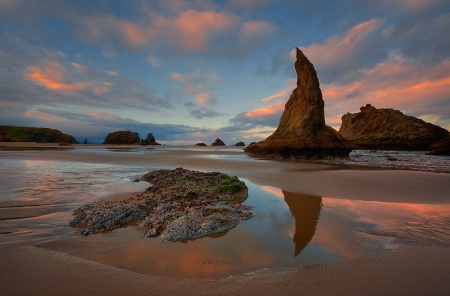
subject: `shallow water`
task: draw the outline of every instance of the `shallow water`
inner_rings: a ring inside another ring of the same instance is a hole
[[[353,166],[372,167],[395,169],[400,169],[424,171],[450,173],[450,156],[426,155],[427,151],[390,151],[368,150],[353,150],[350,154],[348,158],[337,158],[337,159],[321,161],[327,163]]]
[[[165,242],[155,238],[145,238],[131,227],[84,237],[79,235],[76,229],[66,226],[74,209],[85,203],[94,201],[112,194],[142,191],[149,185],[143,182],[136,183],[131,181],[147,172],[151,166],[147,161],[140,166],[62,161],[24,160],[15,154],[15,158],[1,157],[0,186],[0,241],[0,247],[15,245],[33,245],[63,251],[76,256],[121,268],[149,274],[179,277],[222,277],[268,269],[302,267],[340,260],[376,255],[391,251],[402,245],[436,245],[450,247],[450,205],[406,204],[349,200],[307,195],[284,191],[278,188],[257,185],[245,180],[249,187],[249,196],[245,203],[255,207],[256,216],[224,234],[181,243]],[[155,152],[141,147],[118,151],[102,148],[85,149],[88,155],[95,152],[110,153],[140,153],[144,156]],[[3,151],[3,153],[23,153],[19,151]],[[230,157],[240,157],[240,153],[233,153]]]

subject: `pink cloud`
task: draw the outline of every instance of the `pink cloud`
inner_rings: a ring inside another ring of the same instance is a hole
[[[387,61],[378,64],[371,69],[362,71],[362,76],[356,81],[346,84],[326,84],[322,85],[324,101],[325,99],[327,117],[332,117],[333,123],[337,125],[337,119],[347,112],[358,112],[360,107],[369,102],[377,108],[393,108],[401,110],[406,113],[423,114],[439,114],[443,110],[433,110],[431,105],[439,105],[439,103],[448,100],[450,93],[450,58],[432,68],[425,68],[423,65],[409,64],[396,56]],[[447,122],[445,128],[450,128]]]
[[[189,10],[180,13],[178,17],[173,22],[173,29],[175,34],[171,35],[171,41],[176,44],[177,44],[186,50],[197,50],[203,48],[208,45],[208,38],[215,34],[219,34],[228,31],[237,25],[238,19],[236,16],[224,13],[211,11],[201,11]]]
[[[261,99],[260,102],[264,103],[275,100],[280,99],[284,99],[282,100],[287,101],[290,95],[295,87],[294,85],[290,85],[285,88],[277,93],[274,94]]]
[[[138,21],[124,20],[111,15],[93,16],[85,17],[79,20],[77,31],[81,38],[93,42],[116,43],[120,46],[132,49],[139,49],[155,47],[167,49],[173,52],[180,53],[195,51],[210,50],[217,47],[216,40],[222,38],[229,38],[231,43],[235,43],[242,46],[250,42],[266,39],[276,32],[276,26],[270,22],[250,20],[244,23],[237,15],[222,11],[206,10],[197,10],[191,9],[182,11],[170,9],[171,13],[164,16],[149,11],[146,18],[142,18]],[[152,57],[149,61],[153,65],[157,64]],[[186,7],[185,3],[180,3],[179,8]]]
[[[151,35],[152,35],[151,31],[147,30],[144,28],[128,21],[124,21],[121,23],[121,27],[126,41],[134,47],[141,47],[145,45],[148,41]]]
[[[22,113],[23,116],[32,119],[36,120],[40,122],[50,122],[58,124],[63,123],[71,122],[71,120],[67,120],[69,119],[63,117],[36,110],[29,110],[27,111]]]
[[[42,85],[48,89],[53,90],[72,91],[70,92],[83,90],[91,86],[92,86],[92,82],[76,82],[72,83],[66,82],[64,80],[66,72],[63,66],[57,62],[51,61],[44,65],[40,66],[32,66],[28,67],[25,75],[32,80]]]
[[[322,43],[316,43],[312,44],[307,47],[302,49],[307,57],[315,63],[328,67],[340,62],[351,59],[355,52],[363,45],[365,40],[371,36],[376,30],[380,28],[383,22],[380,20],[376,19],[361,23],[353,27],[343,34],[341,35],[335,35],[330,37]]]
[[[41,65],[37,65],[28,67],[25,73],[25,76],[34,82],[39,84],[50,90],[56,91],[75,92],[88,90],[92,90],[95,94],[100,95],[107,93],[111,84],[108,82],[99,82],[79,80],[76,76],[66,70],[64,66],[54,60]],[[79,71],[85,71],[87,67],[74,63],[70,65]]]
[[[284,106],[285,104],[284,102],[281,102],[273,104],[267,106],[250,111],[246,113],[246,116],[250,118],[263,117],[264,117],[280,113],[284,110]]]
[[[95,119],[112,120],[121,120],[123,119],[119,116],[115,114],[110,113],[106,113],[102,112],[93,111],[88,113],[91,117]]]

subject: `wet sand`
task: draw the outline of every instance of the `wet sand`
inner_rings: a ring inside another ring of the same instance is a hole
[[[122,295],[126,293],[161,295],[272,295],[276,294],[289,295],[307,294],[312,295],[449,295],[450,248],[427,244],[403,245],[397,249],[380,255],[371,255],[295,269],[263,269],[247,274],[238,274],[225,278],[184,278],[143,274],[84,259],[60,250],[74,248],[77,237],[61,242],[62,246],[56,247],[51,244],[6,246],[0,248],[0,294],[5,295],[76,295],[82,293],[92,295]],[[108,154],[76,149],[69,151],[24,151],[7,157],[12,158],[45,161],[69,160],[74,162],[123,164],[140,166],[150,169],[181,167],[205,171],[219,171],[247,179],[256,184],[278,188],[295,193],[338,199],[418,204],[450,204],[450,174],[409,171],[346,169],[327,165],[298,162],[235,160],[233,156],[242,155],[239,151],[225,148],[218,152],[211,149],[187,151],[182,150],[155,152],[150,161],[137,154]],[[22,218],[43,215],[52,208],[33,207],[33,201],[23,202],[8,201],[0,203],[0,219]]]
[[[430,247],[405,247],[391,253],[376,257],[369,257],[290,270],[263,271],[220,279],[182,279],[145,275],[92,262],[57,251],[28,246],[14,249],[2,249],[1,254],[2,267],[0,269],[2,295],[436,295],[450,295],[450,281],[448,281],[450,254],[448,248]]]

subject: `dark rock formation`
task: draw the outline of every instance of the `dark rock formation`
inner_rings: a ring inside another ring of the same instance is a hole
[[[143,232],[146,237],[161,236],[162,239],[173,241],[183,241],[208,235],[221,233],[235,227],[242,221],[253,217],[252,207],[242,205],[248,195],[248,187],[236,177],[232,177],[218,172],[205,173],[178,168],[174,170],[160,170],[148,173],[139,179],[153,184],[144,193],[136,193],[120,200],[96,202],[82,206],[73,212],[74,217],[68,225],[82,228],[81,233],[85,235],[101,231],[114,229],[134,223],[139,231]]]
[[[115,131],[117,132],[109,133],[108,135],[105,139],[103,143],[104,144],[135,144],[140,143],[140,139],[138,134],[137,132],[125,131]]]
[[[145,141],[147,145],[161,145],[157,142],[156,142],[155,138],[152,133],[148,133]]]
[[[297,48],[295,67],[297,74],[297,86],[293,91],[286,105],[277,129],[272,135],[265,140],[249,146],[244,151],[263,156],[277,158],[310,158],[343,157],[348,156],[352,149],[351,144],[342,137],[332,128],[325,125],[324,112],[324,103],[317,75],[313,66],[300,49]]]
[[[197,143],[194,145],[199,146],[208,146],[204,143]]]
[[[241,141],[237,143],[233,146],[245,146],[245,143]]]
[[[447,138],[435,144],[431,145],[431,151],[426,154],[430,155],[437,155],[450,156],[450,138]]]
[[[211,144],[211,146],[225,146],[225,144],[221,139],[217,138],[214,143]]]
[[[294,256],[297,256],[309,243],[315,234],[316,228],[322,209],[322,197],[307,195],[288,192],[283,190],[284,199],[287,204],[292,215],[295,219],[295,232],[293,239],[295,246]]]
[[[352,114],[348,113],[342,116],[342,124],[339,133],[348,140],[360,148],[369,149],[417,150],[429,150],[431,144],[436,143],[450,136],[450,132],[440,127],[411,116],[408,116],[397,110],[391,109],[378,109],[369,104],[360,108],[361,112]]]
[[[65,134],[58,130],[48,128],[28,127],[2,126],[0,126],[0,136],[4,142],[26,142],[49,143],[60,143],[65,142],[74,144],[78,144],[78,142],[72,135]]]

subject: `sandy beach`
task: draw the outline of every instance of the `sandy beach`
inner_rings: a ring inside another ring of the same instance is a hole
[[[114,146],[106,154],[102,145],[75,145],[67,150],[61,150],[54,145],[39,145],[32,143],[1,143],[0,162],[3,166],[29,162],[45,168],[47,163],[54,165],[59,163],[103,165],[138,168],[136,172],[179,167],[203,171],[218,171],[250,181],[255,187],[254,193],[271,191],[287,199],[286,191],[296,198],[307,196],[319,197],[323,208],[319,224],[310,245],[322,244],[328,252],[339,254],[339,258],[313,264],[291,267],[262,268],[223,276],[196,276],[184,277],[176,274],[172,276],[148,270],[140,272],[137,268],[121,268],[106,257],[118,255],[119,241],[131,236],[138,241],[142,240],[131,230],[127,229],[102,235],[91,235],[87,239],[71,231],[63,237],[43,238],[37,242],[22,236],[16,240],[7,223],[14,220],[26,224],[29,217],[44,217],[56,213],[56,228],[62,227],[71,214],[69,205],[73,204],[70,194],[48,203],[43,199],[0,199],[0,294],[5,295],[102,295],[122,295],[132,293],[139,295],[302,295],[450,295],[450,283],[447,278],[450,273],[450,246],[446,240],[450,237],[450,195],[450,174],[444,173],[366,168],[353,168],[309,162],[274,161],[248,158],[236,147],[213,149],[159,147],[166,150],[151,150],[150,146],[142,153],[133,151],[142,147]],[[377,228],[350,225],[333,228],[332,214],[345,205],[347,215],[356,215],[355,221],[377,224]],[[388,242],[382,251],[368,251],[370,246],[359,247],[359,237],[366,239],[362,244],[370,244],[371,240]],[[440,234],[415,234],[416,223],[425,223],[421,231],[432,225],[431,231]],[[101,198],[115,198],[140,189],[130,187],[112,197],[112,191]],[[88,253],[89,247],[106,254],[94,260]],[[97,196],[89,196],[89,191],[76,204],[93,200]],[[356,239],[346,237],[346,233],[353,233],[358,226],[365,229],[359,230]],[[238,237],[241,230],[237,229],[224,236]],[[346,252],[346,244],[352,245],[359,252]],[[391,223],[398,216],[402,216],[405,221]],[[189,245],[202,244],[201,239]],[[19,147],[28,148],[22,151],[14,150]],[[391,244],[392,238],[399,240]]]

